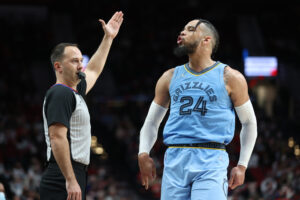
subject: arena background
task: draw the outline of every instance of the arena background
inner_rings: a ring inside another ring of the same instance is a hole
[[[98,46],[104,33],[98,21],[99,17],[107,21],[114,12],[120,10],[124,12],[124,22],[118,35],[114,42],[105,68],[95,87],[88,95],[87,102],[90,110],[93,136],[91,162],[89,169],[88,190],[87,199],[110,200],[144,200],[159,199],[164,149],[160,131],[158,140],[151,153],[157,166],[158,177],[149,190],[144,190],[140,183],[137,163],[138,141],[139,132],[154,94],[155,83],[163,72],[169,68],[186,62],[186,58],[177,58],[173,54],[177,36],[186,23],[195,18],[209,19],[220,33],[220,46],[215,58],[244,73],[243,56],[276,56],[278,60],[278,76],[270,78],[259,77],[247,78],[250,96],[255,108],[258,122],[258,139],[247,171],[245,184],[233,191],[229,191],[229,199],[300,199],[300,152],[299,147],[300,91],[299,78],[300,72],[298,60],[300,56],[300,5],[283,3],[246,3],[240,4],[218,3],[209,3],[195,0],[177,1],[132,1],[128,0],[118,1],[107,0],[101,1],[83,1],[75,0],[66,2],[55,0],[28,1],[22,0],[0,0],[0,48],[1,62],[0,85],[0,180],[5,186],[7,199],[39,199],[38,190],[46,156],[41,109],[43,98],[46,91],[55,81],[49,58],[51,49],[60,42],[71,42],[78,43],[82,53],[91,56]],[[238,133],[241,125],[237,122],[235,138],[227,148],[230,155],[230,168],[237,163],[239,152],[239,142]]]

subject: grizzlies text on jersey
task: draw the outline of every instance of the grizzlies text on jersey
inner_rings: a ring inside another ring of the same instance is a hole
[[[173,144],[189,144],[196,143],[215,142],[227,144],[232,140],[234,134],[235,120],[235,115],[230,97],[228,95],[223,78],[226,65],[220,62],[216,62],[215,64],[200,72],[193,71],[187,64],[176,67],[169,87],[169,92],[171,100],[169,117],[164,129],[164,142],[166,145]]]

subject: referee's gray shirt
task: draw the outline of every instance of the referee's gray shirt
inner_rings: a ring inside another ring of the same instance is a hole
[[[53,124],[58,123],[62,124],[68,128],[67,135],[70,147],[71,160],[87,165],[89,164],[90,160],[91,131],[89,111],[84,99],[86,91],[86,82],[84,78],[77,86],[77,91],[65,85],[61,84],[56,84],[51,87],[47,92],[44,100],[43,107],[43,114],[45,135],[47,147],[47,160],[50,162],[55,160],[51,147],[48,128]]]

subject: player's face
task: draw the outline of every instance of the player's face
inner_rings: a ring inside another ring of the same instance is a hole
[[[178,56],[184,55],[191,54],[195,52],[200,42],[201,35],[200,26],[197,26],[198,20],[193,20],[189,22],[180,33],[177,40],[178,47],[175,50],[175,54],[180,55]]]
[[[178,35],[177,43],[179,46],[190,45],[188,44],[194,43],[199,40],[199,35],[200,29],[198,25],[197,27],[198,20],[192,20],[186,25],[180,33],[179,37]]]
[[[83,67],[82,64],[83,58],[81,52],[77,47],[71,46],[66,46],[64,52],[64,56],[62,60],[62,73],[65,78],[71,81],[78,81],[78,77],[77,73],[81,71]]]

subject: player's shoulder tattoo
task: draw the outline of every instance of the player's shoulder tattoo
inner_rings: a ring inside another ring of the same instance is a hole
[[[169,75],[173,75],[173,74],[175,70],[175,68],[170,68],[172,69],[169,69],[165,72],[168,73]]]
[[[224,81],[226,85],[227,85],[230,78],[231,75],[232,77],[232,69],[228,66],[227,65],[224,69]]]
[[[173,76],[174,70],[176,68],[170,68],[172,69],[168,69],[168,70],[164,72],[163,77],[170,82]]]
[[[224,81],[226,85],[230,85],[238,83],[242,83],[246,81],[245,78],[242,73],[237,70],[233,69],[229,66],[226,66],[224,69]]]

